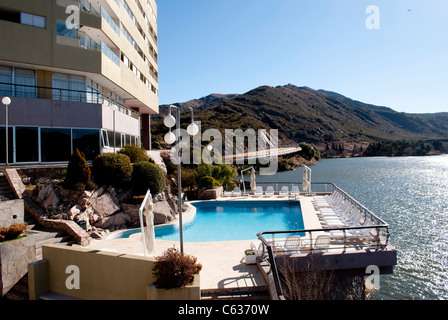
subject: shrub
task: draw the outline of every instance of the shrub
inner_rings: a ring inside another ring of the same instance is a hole
[[[84,154],[77,149],[76,149],[73,155],[71,156],[70,161],[67,167],[66,177],[65,178],[65,182],[68,187],[72,187],[78,184],[86,184],[90,181],[91,177],[91,171],[86,161]]]
[[[0,242],[17,239],[27,228],[27,224],[14,224],[9,227],[1,228],[0,231]]]
[[[112,185],[118,187],[126,186],[130,182],[132,174],[133,168],[130,159],[127,155],[122,154],[106,153],[107,154],[100,155],[95,158],[93,162],[93,172],[94,180],[97,185]]]
[[[164,191],[166,187],[166,178],[164,172],[156,165],[147,161],[134,164],[133,168],[132,179],[132,186],[133,184],[135,194],[145,194],[149,188],[152,194],[156,194],[160,193]]]
[[[130,159],[132,163],[136,163],[144,161],[150,161],[150,159],[146,152],[146,150],[142,147],[137,146],[132,144],[129,144],[125,146],[117,153],[127,155]]]
[[[237,175],[237,172],[235,168],[228,164],[218,164],[212,166],[212,174],[213,178],[217,180],[221,185],[226,185],[229,187],[233,188],[234,184],[234,180]],[[198,166],[197,173],[197,183],[199,187],[200,181],[202,177],[206,176],[210,176],[210,169],[209,165],[203,163]]]
[[[203,176],[199,181],[199,188],[212,189],[219,187],[220,185],[219,181],[218,181],[212,177],[208,176]]]
[[[197,258],[188,255],[184,255],[175,248],[168,248],[162,256],[156,258],[156,262],[153,271],[156,278],[155,285],[159,288],[163,288],[167,289],[172,288],[181,288],[191,284],[194,279],[194,275],[199,274],[202,268],[201,264],[197,263]]]

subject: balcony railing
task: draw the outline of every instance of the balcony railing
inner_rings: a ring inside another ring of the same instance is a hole
[[[305,255],[316,253],[321,254],[327,252],[325,251],[344,254],[349,250],[359,250],[363,247],[370,252],[386,250],[389,243],[389,225],[337,186],[331,183],[312,183],[313,194],[330,194],[336,192],[340,194],[344,200],[348,202],[352,208],[356,208],[363,218],[360,223],[349,225],[345,227],[325,227],[318,229],[311,229],[280,231],[270,231],[262,232],[257,235],[262,245],[258,249],[258,253],[270,265],[277,294],[280,300],[284,300],[284,298],[275,258],[278,255],[285,256],[297,255],[302,253]],[[324,233],[331,236],[331,243],[323,252],[321,248],[314,247],[314,240]],[[298,248],[287,248],[283,245],[287,237],[292,235],[301,236],[301,241],[305,246]],[[289,185],[292,182],[279,182],[276,184]],[[272,181],[269,185],[275,185]],[[353,241],[356,237],[359,241]]]
[[[113,105],[117,106],[119,111],[136,119],[140,119],[140,114],[137,112],[105,96],[101,93],[92,91],[85,91],[48,87],[24,85],[0,82],[0,96],[22,97],[27,98],[47,99],[52,100],[81,102],[85,103],[100,104],[106,103],[110,106]]]

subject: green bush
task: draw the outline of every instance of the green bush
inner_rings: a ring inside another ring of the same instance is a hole
[[[199,184],[198,186],[199,188],[212,189],[219,187],[221,184],[217,180],[212,177],[208,176],[204,176],[199,180]]]
[[[164,191],[166,187],[166,177],[163,171],[156,165],[149,162],[145,161],[134,164],[133,168],[132,179],[132,184],[134,188],[134,193],[138,195],[146,193],[149,188],[152,194],[156,194],[160,193]]]
[[[133,169],[130,159],[127,155],[122,154],[106,153],[107,154],[100,155],[95,158],[93,162],[93,172],[94,180],[97,185],[110,185],[120,187],[128,185],[131,180]]]
[[[117,153],[126,155],[130,158],[131,162],[131,163],[135,163],[145,161],[150,161],[150,159],[146,152],[146,150],[142,147],[137,146],[133,144],[129,144],[125,146]]]
[[[156,258],[156,262],[153,271],[156,280],[154,284],[159,288],[181,288],[192,284],[194,279],[194,275],[199,274],[202,268],[201,264],[197,263],[197,258],[189,255],[184,255],[175,248],[168,248],[162,256]]]
[[[77,149],[76,149],[74,153],[71,157],[68,165],[66,174],[65,181],[66,186],[70,188],[77,184],[86,184],[90,181],[91,177],[91,171],[86,161],[84,154]]]
[[[212,174],[213,178],[217,180],[223,186],[227,185],[229,188],[233,188],[235,186],[234,181],[237,175],[237,172],[235,168],[228,164],[218,164],[212,166]],[[203,163],[198,166],[197,172],[196,181],[199,187],[201,178],[205,176],[210,176],[210,168],[208,164]]]

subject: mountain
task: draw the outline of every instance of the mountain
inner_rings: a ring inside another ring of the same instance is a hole
[[[299,142],[329,142],[337,140],[352,142],[370,142],[384,140],[397,140],[404,139],[411,140],[448,138],[448,113],[422,114],[412,114],[395,111],[387,107],[373,105],[353,100],[337,93],[287,84],[289,85],[275,87],[263,86],[254,89],[244,94],[219,95],[215,94],[181,104],[195,107],[195,121],[202,121],[202,129],[215,128],[222,130],[227,129],[278,129],[280,137],[283,143]],[[153,134],[160,134],[167,131],[156,117],[154,121]],[[167,106],[161,106],[161,114],[166,114]],[[184,117],[187,124],[187,113]]]

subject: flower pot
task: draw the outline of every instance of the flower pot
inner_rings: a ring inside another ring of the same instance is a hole
[[[254,250],[246,250],[245,253],[245,263],[248,264],[255,264],[257,256]]]
[[[150,300],[200,300],[201,298],[200,283],[200,279],[199,275],[195,275],[193,284],[185,287],[179,288],[163,289],[165,288],[158,288],[153,284],[147,286],[147,299]]]

